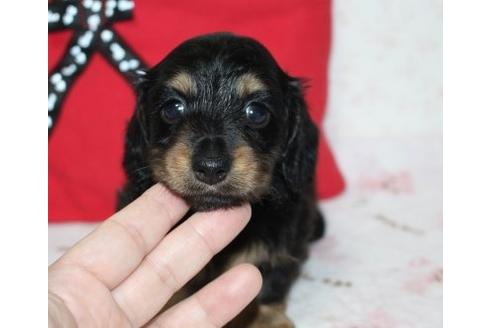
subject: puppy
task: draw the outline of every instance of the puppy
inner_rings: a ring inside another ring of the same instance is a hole
[[[124,207],[155,183],[161,183],[186,200],[194,211],[204,211],[235,206],[247,202],[252,205],[252,218],[245,230],[225,249],[214,258],[201,273],[185,286],[179,294],[183,297],[194,292],[232,266],[241,262],[249,262],[257,265],[263,276],[263,287],[255,301],[228,326],[233,327],[294,327],[284,313],[286,297],[291,286],[299,274],[301,265],[307,256],[309,242],[322,236],[324,228],[323,219],[317,209],[314,186],[314,173],[317,154],[318,133],[306,110],[301,81],[288,75],[281,69],[267,49],[255,40],[226,33],[217,33],[193,38],[181,44],[158,64],[147,72],[139,83],[137,108],[129,123],[126,139],[124,165],[128,181],[119,196],[119,208]]]

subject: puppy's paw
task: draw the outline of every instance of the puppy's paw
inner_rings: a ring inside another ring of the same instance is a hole
[[[293,323],[287,316],[285,313],[285,305],[260,305],[259,310],[256,317],[253,321],[247,328],[293,328],[295,327]]]

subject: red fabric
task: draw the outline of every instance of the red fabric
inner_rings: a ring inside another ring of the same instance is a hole
[[[154,65],[179,43],[193,36],[216,31],[229,31],[256,38],[268,48],[283,68],[291,75],[308,78],[310,87],[307,92],[307,100],[312,117],[319,126],[323,119],[326,101],[328,56],[331,39],[331,1],[311,0],[184,0],[178,1],[146,0],[136,2],[133,19],[127,21],[117,22],[113,26],[133,49],[150,65]],[[91,59],[87,68],[78,78],[62,106],[62,112],[49,142],[49,221],[54,222],[72,220],[95,221],[106,218],[114,212],[117,190],[124,184],[124,174],[121,166],[125,126],[134,109],[135,101],[132,90],[125,80],[97,53]],[[342,191],[344,183],[324,136],[320,144],[317,172],[318,195],[322,198],[328,198]],[[66,47],[70,31],[49,33],[49,68],[54,67]]]

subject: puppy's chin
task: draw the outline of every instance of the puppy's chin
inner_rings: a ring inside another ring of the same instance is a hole
[[[222,188],[222,192],[220,192],[213,187],[208,187],[203,184],[193,183],[189,185],[185,184],[181,185],[174,185],[162,179],[160,182],[175,194],[186,201],[191,208],[196,211],[210,211],[223,208],[229,208],[239,206],[245,203],[253,201],[255,197],[248,197],[248,194],[238,195],[228,188]]]
[[[160,177],[155,175],[157,181],[161,183],[178,196],[185,200],[192,209],[196,211],[209,211],[224,208],[229,208],[239,206],[246,203],[252,203],[260,200],[264,195],[268,193],[267,184],[264,184],[256,186],[238,183],[232,179],[227,179],[215,185],[209,185],[201,182],[195,179],[191,176],[184,176],[179,179],[170,179],[171,175],[167,174]]]
[[[248,200],[238,197],[228,195],[226,196],[217,194],[209,193],[202,193],[204,194],[182,195],[182,196],[192,208],[196,211],[210,211],[223,208],[229,208],[241,205],[249,201]]]

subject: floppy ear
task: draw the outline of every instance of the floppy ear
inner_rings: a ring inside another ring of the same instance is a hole
[[[307,109],[303,96],[303,86],[301,81],[293,78],[289,78],[290,80],[287,89],[287,97],[286,101],[289,123],[288,141],[283,155],[282,168],[282,173],[285,181],[289,189],[294,192],[300,192],[309,184],[313,181],[315,172],[315,166],[317,157],[318,135],[318,130],[310,118]]]
[[[150,172],[145,161],[148,142],[148,124],[144,110],[144,103],[148,86],[148,80],[143,75],[136,82],[137,102],[135,111],[128,124],[126,133],[125,146],[123,165],[130,184],[138,181],[137,185],[146,185],[142,182],[150,177]]]
[[[145,114],[144,110],[145,102],[147,91],[149,84],[149,72],[141,70],[139,70],[134,80],[135,87],[137,100],[136,105],[136,109],[133,117],[139,125],[139,131],[142,137],[145,144],[149,144],[148,127],[148,121]]]

